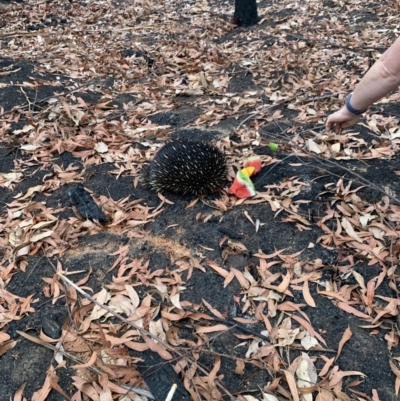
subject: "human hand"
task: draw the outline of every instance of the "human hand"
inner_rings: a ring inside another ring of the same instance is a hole
[[[327,120],[326,125],[326,129],[329,131],[333,130],[337,133],[340,133],[342,129],[350,127],[356,124],[359,120],[361,116],[353,114],[347,110],[345,106],[338,111],[330,115]]]

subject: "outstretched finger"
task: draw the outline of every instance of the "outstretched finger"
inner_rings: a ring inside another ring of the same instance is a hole
[[[335,130],[336,134],[340,134],[342,130],[344,127],[343,128],[343,123],[336,123],[335,126]]]
[[[328,131],[332,131],[332,130],[336,129],[336,128],[338,124],[338,122],[333,121],[332,116],[329,116],[326,122],[326,128]]]

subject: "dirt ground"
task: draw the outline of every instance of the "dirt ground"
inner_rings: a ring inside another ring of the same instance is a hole
[[[0,400],[145,400],[149,395],[134,395],[133,388],[151,391],[156,399],[165,399],[166,393],[157,394],[152,377],[170,387],[163,368],[173,366],[172,377],[183,393],[175,398],[201,400],[238,399],[274,401],[397,400],[400,383],[400,365],[398,309],[400,240],[399,95],[396,91],[371,108],[356,127],[340,135],[324,131],[324,122],[330,110],[335,110],[373,62],[393,41],[399,13],[395,3],[371,1],[321,1],[299,2],[264,0],[257,4],[261,23],[248,29],[232,26],[233,1],[54,1],[0,2],[0,253]],[[201,199],[167,193],[159,195],[141,186],[140,170],[170,138],[215,142],[229,158],[229,170],[224,189]],[[244,158],[259,154],[264,166],[254,180],[257,193],[253,198],[238,199],[227,191]],[[81,182],[109,219],[106,225],[80,218],[69,194]],[[123,321],[62,280],[60,272],[89,295],[124,317]],[[153,364],[160,367],[152,374],[146,369]]]

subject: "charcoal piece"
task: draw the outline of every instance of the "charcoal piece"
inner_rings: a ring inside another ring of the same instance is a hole
[[[163,359],[156,353],[150,350],[146,350],[140,355],[144,361],[144,365],[139,363],[137,367],[143,379],[146,383],[154,397],[156,401],[165,401],[166,398],[174,383],[178,386],[171,401],[191,401],[191,397],[183,385],[181,380],[171,365],[171,362]]]
[[[221,233],[226,235],[232,239],[239,240],[243,238],[243,236],[227,228],[223,227],[219,227],[218,230]]]
[[[89,193],[85,190],[83,185],[80,182],[75,188],[70,190],[69,194],[71,201],[77,210],[80,215],[85,219],[89,219],[93,221],[97,221],[100,223],[106,223],[110,220],[108,218],[94,201]]]
[[[234,23],[240,26],[245,26],[243,27],[254,25],[258,23],[258,19],[257,4],[256,0],[235,0]]]
[[[60,325],[54,320],[50,317],[45,316],[42,321],[42,329],[45,334],[51,338],[55,339],[59,339],[60,338],[62,333]]]

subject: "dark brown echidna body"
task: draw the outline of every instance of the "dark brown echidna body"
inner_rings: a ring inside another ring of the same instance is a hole
[[[183,141],[172,141],[163,146],[156,154],[145,173],[145,180],[148,187],[158,192],[168,192],[198,196],[201,195],[206,195],[221,187],[226,178],[227,168],[227,161],[224,153],[215,146],[201,142]]]

